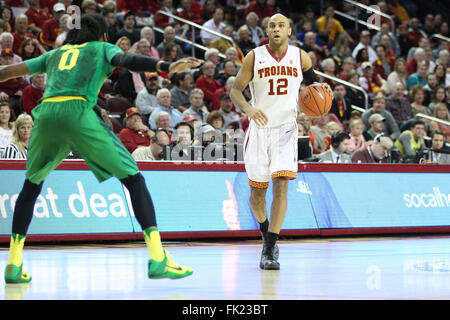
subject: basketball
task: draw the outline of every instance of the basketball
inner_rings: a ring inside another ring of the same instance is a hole
[[[314,117],[320,117],[327,114],[331,108],[332,102],[332,97],[326,89],[321,86],[322,85],[316,83],[303,88],[300,93],[299,105],[301,111],[309,116]]]

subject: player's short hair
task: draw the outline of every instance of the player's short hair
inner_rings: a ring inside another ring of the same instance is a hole
[[[97,13],[93,14],[85,14],[81,16],[80,23],[81,27],[72,29],[68,33],[64,44],[80,44],[88,42],[97,41],[105,34],[107,30],[107,26],[103,16]]]

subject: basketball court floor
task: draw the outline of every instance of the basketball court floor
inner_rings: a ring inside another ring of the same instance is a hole
[[[357,300],[376,299],[450,299],[450,236],[435,236],[369,237],[347,238],[300,238],[279,240],[281,271],[267,271],[258,269],[261,247],[258,240],[191,242],[164,242],[164,246],[172,254],[175,261],[193,268],[194,274],[187,278],[176,280],[163,279],[151,280],[147,278],[147,268],[148,252],[143,242],[102,243],[77,245],[42,245],[30,243],[25,245],[24,267],[33,277],[31,284],[24,285],[4,285],[3,271],[8,259],[8,249],[5,243],[0,248],[0,260],[2,276],[0,280],[0,300],[152,300],[157,299],[170,300],[174,299],[193,300],[313,300],[332,299]]]

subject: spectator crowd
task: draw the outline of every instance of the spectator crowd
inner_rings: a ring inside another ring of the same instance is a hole
[[[175,74],[160,72],[143,73],[117,68],[105,82],[99,94],[96,108],[99,116],[119,138],[136,160],[160,160],[166,157],[167,148],[177,147],[177,154],[187,153],[193,147],[206,148],[209,144],[223,145],[230,143],[241,146],[250,120],[230,101],[229,93],[245,55],[254,48],[268,43],[266,28],[270,16],[279,11],[290,18],[292,31],[289,43],[305,50],[311,58],[314,69],[320,71],[317,81],[328,83],[335,94],[330,113],[320,118],[310,118],[299,109],[297,121],[300,136],[309,136],[311,156],[304,161],[374,163],[393,162],[393,153],[399,156],[396,160],[411,161],[421,155],[424,162],[450,164],[450,155],[435,150],[450,151],[450,96],[448,92],[450,81],[448,16],[438,10],[421,14],[420,1],[397,0],[375,1],[358,1],[366,5],[375,5],[384,15],[375,19],[364,10],[359,10],[343,1],[330,1],[322,8],[319,1],[304,1],[299,9],[295,1],[253,0],[63,0],[3,0],[0,7],[0,65],[8,65],[30,59],[62,46],[78,7],[82,13],[102,13],[108,27],[108,41],[120,47],[125,53],[145,55],[168,62],[193,55],[206,61],[200,68]],[[38,104],[45,89],[46,75],[41,74],[0,82],[0,158],[24,160],[33,124],[32,111]],[[343,18],[336,12],[344,12],[365,22],[378,21],[373,29]],[[208,29],[199,29],[173,18],[174,15]],[[243,94],[251,99],[248,87]],[[205,46],[206,50],[198,49],[195,45]]]

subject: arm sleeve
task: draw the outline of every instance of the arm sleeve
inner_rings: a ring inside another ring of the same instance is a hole
[[[138,55],[122,53],[117,53],[111,60],[111,64],[116,67],[125,68],[135,72],[155,72],[157,64],[160,60],[146,56],[142,55]],[[160,67],[161,71],[169,72],[170,63],[166,62],[161,62]]]
[[[316,75],[312,67],[307,70],[303,72],[303,82],[307,85],[313,84],[313,83],[317,81]]]

